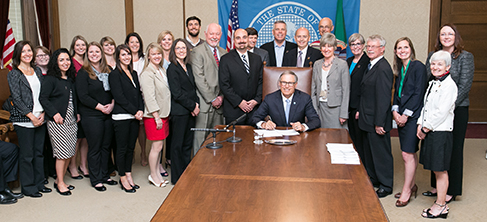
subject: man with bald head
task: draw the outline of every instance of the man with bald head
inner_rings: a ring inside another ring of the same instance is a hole
[[[248,51],[248,33],[243,29],[237,29],[234,34],[235,49],[226,54],[221,57],[219,72],[219,78],[220,88],[224,96],[223,107],[223,111],[226,124],[230,123],[245,113],[247,113],[246,117],[240,120],[237,124],[250,125],[250,121],[254,111],[262,101],[262,77],[263,65],[260,56]]]
[[[266,50],[269,54],[269,63],[267,66],[281,67],[284,56],[285,53],[290,50],[297,47],[297,44],[287,41],[286,42],[287,28],[287,24],[283,21],[279,20],[279,21],[274,22],[274,26],[272,31],[274,38],[274,40],[263,45],[259,48]]]
[[[333,22],[330,18],[326,17],[325,17],[319,21],[319,32],[322,37],[324,33],[331,33],[334,29]],[[336,56],[344,60],[346,60],[346,47],[347,47],[346,43],[341,40],[337,39],[337,47],[335,51],[335,56]],[[320,40],[316,40],[310,44],[310,46],[316,49],[321,50],[320,47]]]
[[[197,92],[200,102],[200,113],[196,118],[196,128],[214,128],[214,126],[223,124],[223,112],[221,108],[223,101],[223,97],[218,82],[218,70],[221,56],[227,53],[224,49],[218,46],[222,33],[221,26],[215,23],[212,23],[207,26],[205,33],[206,42],[196,47],[192,50],[191,61]],[[198,151],[205,139],[208,133],[196,130],[194,138],[194,155]]]
[[[323,58],[323,56],[320,51],[311,47],[307,47],[310,39],[309,30],[303,27],[302,27],[295,31],[295,42],[297,43],[298,47],[290,50],[285,53],[282,66],[285,67],[313,67],[309,63],[313,64],[317,60]]]

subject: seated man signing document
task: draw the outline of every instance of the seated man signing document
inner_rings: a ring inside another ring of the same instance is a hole
[[[280,75],[278,83],[280,89],[272,93],[267,95],[262,103],[255,113],[252,119],[252,125],[255,125],[259,128],[273,130],[277,126],[287,127],[291,125],[294,130],[301,132],[308,131],[320,127],[320,119],[313,107],[311,98],[308,94],[296,89],[298,78],[294,72],[290,71],[285,71]],[[269,115],[271,118],[267,121],[263,120]],[[306,116],[308,121],[308,122],[304,123]]]

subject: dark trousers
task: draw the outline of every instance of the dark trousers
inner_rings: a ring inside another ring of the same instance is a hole
[[[43,153],[46,131],[46,124],[35,128],[27,128],[19,126],[14,126],[16,132],[18,137],[19,145],[19,155],[20,177],[21,189],[23,194],[31,195],[40,191],[44,186],[43,182],[44,178]]]
[[[0,140],[0,192],[5,190],[7,187],[7,183],[13,181],[17,180],[18,170],[18,164],[19,148],[14,144],[1,141]]]
[[[110,145],[108,157],[108,173],[110,174],[118,169],[115,163],[116,155],[116,144],[115,135],[112,135],[111,145]]]
[[[105,181],[109,180],[108,165],[108,161],[109,151],[113,135],[113,125],[111,117],[108,115],[103,116],[84,116],[81,120],[82,125],[85,130],[85,135],[87,140],[88,146],[88,153],[87,158],[91,185],[94,186]]]
[[[175,185],[184,171],[189,164],[191,159],[191,154],[194,135],[194,132],[189,129],[195,126],[195,118],[190,115],[174,115],[170,117],[170,134],[169,132],[171,151],[171,182]]]
[[[131,119],[127,120],[113,120],[114,131],[116,140],[117,148],[116,165],[117,163],[118,172],[120,176],[125,176],[125,173],[130,173],[132,164],[133,154],[138,134],[139,126],[139,121],[135,119]]]
[[[356,150],[361,160],[364,164],[365,167],[364,158],[364,151],[362,143],[363,143],[362,132],[359,127],[358,124],[358,119],[354,119],[357,112],[356,109],[351,109],[349,113],[348,126],[349,134],[352,140]]]
[[[453,140],[452,153],[450,163],[450,170],[448,170],[449,181],[449,185],[448,189],[447,194],[453,196],[462,195],[463,171],[463,166],[464,142],[467,128],[468,124],[469,112],[469,106],[460,106],[455,108],[454,113],[454,121],[452,134]],[[436,178],[434,173],[432,170],[431,175],[431,186],[436,188]]]
[[[364,151],[364,164],[371,181],[375,185],[379,185],[379,189],[380,187],[389,192],[392,192],[393,182],[393,165],[394,167],[392,152],[391,154],[391,150],[390,131],[383,135],[379,135],[374,132],[369,132],[361,131],[365,134],[363,143]]]
[[[52,146],[48,133],[46,133],[45,139],[45,143],[43,152],[44,160],[44,175],[47,180],[49,176],[53,177],[56,176],[55,166],[56,158],[53,157],[53,153]]]

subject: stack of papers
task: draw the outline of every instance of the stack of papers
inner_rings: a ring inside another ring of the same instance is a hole
[[[292,129],[290,130],[271,130],[259,129],[255,129],[254,132],[265,137],[277,137],[290,136],[294,136],[299,135],[299,132],[296,131]]]
[[[326,145],[327,149],[331,156],[331,163],[334,164],[345,164],[356,165],[360,165],[360,159],[352,144],[327,143]]]

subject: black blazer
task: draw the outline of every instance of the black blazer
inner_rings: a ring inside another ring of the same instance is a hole
[[[305,116],[309,122],[306,123],[309,129],[307,130],[312,130],[321,126],[320,119],[313,106],[311,96],[299,90],[295,90],[291,104],[289,116],[289,123],[298,122],[305,123]],[[251,122],[254,127],[259,121],[263,121],[266,116],[269,115],[274,123],[278,126],[292,126],[286,123],[286,119],[284,109],[284,105],[282,99],[282,95],[280,90],[279,90],[267,95],[262,103],[254,114]]]
[[[77,113],[77,100],[75,86],[74,82],[71,78],[65,79],[60,78],[52,76],[45,76],[44,80],[41,86],[41,90],[39,99],[46,113],[49,120],[54,120],[53,116],[59,113],[63,119],[66,118],[67,109],[69,102],[70,95],[70,91],[72,91],[72,98],[74,107],[75,117]]]
[[[284,56],[282,67],[296,67],[297,65],[297,57],[298,49],[297,47],[295,48],[290,50],[285,53]],[[303,66],[304,67],[310,67],[310,62],[314,63],[315,61],[320,59],[324,57],[320,51],[314,48],[310,47],[308,47],[307,52],[304,58],[305,60]]]
[[[276,65],[276,58],[274,45],[274,41],[273,41],[266,43],[259,48],[266,50],[269,54],[269,64],[266,65],[268,66],[275,67]],[[283,53],[283,58],[286,53],[292,49],[296,48],[297,46],[297,44],[287,41],[286,40],[284,54]]]
[[[195,108],[197,102],[199,105],[199,98],[196,93],[196,87],[193,74],[191,65],[186,63],[187,73],[183,68],[178,62],[176,63],[171,63],[167,70],[167,75],[169,86],[171,93],[171,110],[170,115],[190,115]]]
[[[360,101],[361,88],[361,84],[363,77],[364,73],[367,71],[368,65],[370,61],[369,57],[364,53],[359,60],[356,65],[352,72],[350,77],[351,79],[349,106],[349,111],[358,109]],[[350,67],[354,58],[353,56],[347,59],[347,63],[349,67]]]
[[[130,114],[135,115],[139,111],[144,111],[144,104],[140,90],[140,86],[136,72],[134,71],[131,73],[133,81],[135,84],[135,88],[130,78],[122,71],[117,68],[109,74],[109,82],[112,96],[115,101],[115,104],[113,109],[112,114]]]
[[[403,87],[401,93],[401,99],[398,94],[401,80],[401,73],[396,77],[395,86],[395,90],[393,102],[393,106],[397,105],[401,116],[406,110],[406,114],[414,118],[419,118],[421,110],[423,106],[423,101],[424,95],[426,88],[426,68],[424,64],[418,60],[410,61],[409,67],[406,73],[403,83]],[[412,111],[412,115],[408,114]]]
[[[14,105],[13,109],[10,113],[10,121],[15,122],[29,122],[31,121],[26,115],[31,112],[32,112],[34,104],[32,93],[29,82],[24,75],[19,69],[15,68],[8,73],[7,77],[13,104]],[[36,66],[34,70],[38,78],[42,87],[43,80],[43,76],[41,70]]]
[[[365,73],[361,85],[361,93],[359,109],[359,128],[368,132],[375,132],[375,126],[383,127],[385,131],[390,131],[392,127],[391,97],[393,81],[393,74],[390,66],[386,59],[383,56],[372,68],[372,69]]]
[[[227,117],[233,117],[241,115],[244,113],[238,106],[241,102],[243,100],[249,101],[253,99],[260,104],[262,100],[262,78],[263,64],[259,55],[248,52],[248,60],[250,68],[249,73],[247,73],[243,63],[236,50],[234,49],[221,57],[219,69],[219,80],[220,88],[224,96],[223,108],[224,116]],[[254,110],[258,108],[255,106]]]
[[[102,81],[98,79],[91,79],[88,72],[82,68],[78,72],[76,79],[76,89],[79,101],[78,108],[79,113],[83,116],[102,116],[107,115],[96,109],[97,104],[99,103],[102,105],[111,104],[113,97],[110,90],[105,92]]]

